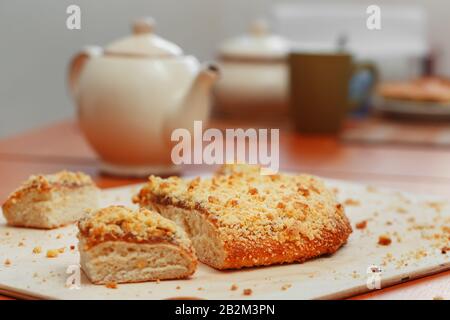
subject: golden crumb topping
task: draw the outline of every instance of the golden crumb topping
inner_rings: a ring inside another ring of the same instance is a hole
[[[16,190],[9,196],[8,201],[13,202],[29,192],[34,191],[41,195],[46,193],[50,191],[54,188],[74,188],[88,186],[95,186],[90,176],[80,172],[61,171],[54,174],[44,175],[32,175]]]
[[[89,246],[92,246],[101,242],[118,240],[141,243],[149,243],[157,241],[179,242],[180,244],[191,245],[183,231],[172,221],[163,217],[156,212],[145,209],[132,210],[123,206],[109,206],[98,211],[81,219],[78,224],[80,234],[86,238]]]
[[[281,174],[269,176],[260,175],[259,166],[241,165],[232,166],[228,165],[221,168],[216,175],[210,178],[187,180],[176,177],[171,177],[167,179],[151,176],[147,184],[133,200],[143,206],[153,202],[172,205],[190,209],[195,209],[207,214],[208,218],[229,238],[224,240],[240,239],[244,238],[253,241],[269,237],[280,242],[291,241],[301,241],[303,236],[309,239],[320,238],[324,230],[333,232],[340,226],[346,226],[348,222],[342,206],[336,202],[334,193],[327,189],[318,178],[307,175],[293,175]]]
[[[54,174],[42,175],[33,175],[29,177],[22,187],[27,187],[44,188],[54,186],[69,186],[73,187],[82,186],[93,184],[93,182],[90,176],[81,172],[60,171]]]

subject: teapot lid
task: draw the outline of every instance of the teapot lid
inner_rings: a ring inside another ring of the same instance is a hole
[[[174,57],[183,55],[183,52],[181,48],[175,44],[164,39],[158,36],[153,32],[155,24],[154,20],[151,18],[143,18],[135,21],[132,26],[133,33],[132,35],[118,40],[112,43],[105,48],[105,53],[107,54],[131,56],[144,57]]]
[[[278,35],[271,34],[265,20],[256,20],[250,25],[250,29],[248,34],[227,40],[222,45],[219,50],[220,55],[225,58],[246,58],[269,59],[283,59],[288,55],[290,44],[286,39]]]

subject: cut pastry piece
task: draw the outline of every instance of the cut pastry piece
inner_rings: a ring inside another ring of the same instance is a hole
[[[304,261],[325,254],[334,253],[345,243],[352,230],[342,205],[337,202],[332,191],[327,189],[318,178],[307,175],[290,175],[284,174],[265,176],[259,174],[260,168],[256,166],[236,165],[228,165],[220,169],[216,175],[211,178],[187,180],[175,177],[164,179],[152,176],[147,184],[133,200],[142,207],[151,208],[184,227],[192,241],[200,261],[218,269],[226,269]]]
[[[4,216],[9,224],[15,226],[49,229],[60,227],[78,221],[85,213],[86,209],[96,209],[98,205],[99,190],[88,175],[79,172],[75,173],[66,171],[62,171],[55,174],[47,175],[33,175],[6,200],[2,207]]]
[[[191,242],[184,231],[173,222],[152,211],[145,209],[132,210],[122,206],[110,206],[84,218],[78,223],[79,231],[78,236],[79,240],[80,262],[82,268],[90,280],[95,284],[141,282],[146,281],[184,278],[193,274],[196,270],[197,260]]]

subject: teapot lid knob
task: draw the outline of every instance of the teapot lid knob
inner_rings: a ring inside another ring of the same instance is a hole
[[[145,34],[152,33],[154,29],[155,23],[154,19],[150,17],[146,17],[144,18],[138,19],[134,21],[132,28],[133,28],[133,34],[137,35],[140,34]]]
[[[250,34],[254,35],[255,36],[259,36],[266,35],[269,31],[269,29],[267,21],[263,19],[258,19],[254,21],[253,21],[250,26]]]

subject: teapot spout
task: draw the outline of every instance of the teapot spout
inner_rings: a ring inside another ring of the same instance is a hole
[[[208,91],[210,88],[215,82],[218,78],[219,74],[219,70],[218,66],[212,63],[208,63],[204,65],[203,66],[203,67],[197,76],[196,80],[192,88],[195,92],[195,86],[200,87],[205,86]]]
[[[205,121],[209,118],[210,100],[210,92],[212,86],[218,78],[219,74],[219,70],[217,66],[213,64],[205,64],[197,75],[182,102],[179,111],[171,116],[166,124],[166,129],[172,131],[178,128],[184,128],[188,129],[193,127],[194,121],[198,120]]]
[[[205,120],[209,115],[209,106],[210,94],[211,88],[218,78],[219,74],[219,70],[217,66],[213,64],[205,64],[201,70],[198,74],[191,87],[187,95],[184,100],[182,109],[183,113],[188,117],[185,119],[196,120]]]

